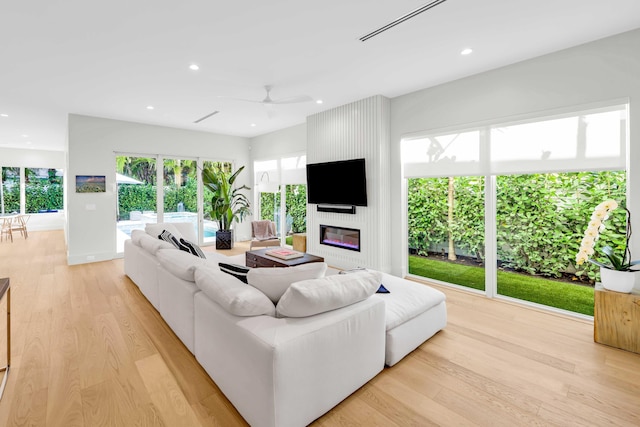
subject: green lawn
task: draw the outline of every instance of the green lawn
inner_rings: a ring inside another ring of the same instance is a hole
[[[291,246],[293,243],[293,237],[291,236],[287,236],[286,239],[286,244]]]
[[[498,294],[592,316],[593,316],[594,291],[592,287],[571,284],[512,272],[498,271]],[[416,256],[409,256],[409,272],[416,275],[456,284],[484,291],[484,268],[457,264],[435,259]]]

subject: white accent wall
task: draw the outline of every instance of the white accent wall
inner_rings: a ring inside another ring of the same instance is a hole
[[[634,229],[640,231],[640,132],[640,29],[529,60],[395,98],[391,102],[391,203],[393,207],[391,216],[392,232],[392,274],[404,275],[407,255],[406,230],[406,213],[403,207],[404,181],[401,177],[401,160],[400,143],[403,136],[418,132],[440,129],[462,127],[472,124],[526,115],[543,115],[547,112],[559,109],[575,109],[618,100],[630,102],[630,148],[627,163],[634,167],[628,170],[628,193]],[[634,260],[640,255],[640,232],[633,235]]]
[[[318,212],[315,204],[307,206],[307,252],[324,257],[329,265],[341,268],[368,267],[385,271],[389,270],[390,253],[389,156],[389,99],[378,95],[307,117],[307,164],[313,163],[365,158],[368,200],[368,207],[356,207],[356,214]],[[319,227],[325,225],[359,229],[361,233],[361,251],[357,252],[320,244]]]
[[[112,259],[116,256],[116,208],[115,153],[152,154],[191,158],[197,157],[234,162],[236,168],[250,163],[249,154],[249,142],[247,138],[230,136],[86,116],[70,114],[69,119],[67,186],[68,242],[68,264],[75,264]],[[106,175],[106,193],[75,193],[75,175]],[[249,222],[245,221],[235,226],[237,240],[249,240],[251,235]],[[251,174],[246,171],[239,175],[237,183],[252,186]]]

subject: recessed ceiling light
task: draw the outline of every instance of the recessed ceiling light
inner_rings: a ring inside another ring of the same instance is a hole
[[[464,49],[459,53],[462,55],[468,55],[472,53],[474,51],[470,48],[466,48]]]
[[[32,141],[26,141],[26,144],[31,145],[32,143]]]
[[[200,67],[196,64],[190,64],[189,67],[190,70],[196,71],[200,69]]]
[[[319,99],[317,101],[316,99],[316,104],[322,104],[323,102],[323,100]]]
[[[30,135],[24,134],[22,134],[21,137],[26,138]]]
[[[251,127],[255,127],[257,125],[255,123],[251,123],[250,125]]]
[[[0,113],[0,117],[9,117],[8,114],[6,114],[2,113],[1,115]]]
[[[150,105],[149,105],[145,108],[149,110],[154,110],[154,106]]]

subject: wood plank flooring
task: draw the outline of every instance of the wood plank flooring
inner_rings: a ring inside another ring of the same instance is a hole
[[[12,290],[12,367],[4,397],[0,403],[0,426],[168,426],[227,426],[246,425],[242,418],[123,271],[122,259],[68,267],[63,232],[30,232],[29,238],[0,243],[0,277],[10,277]],[[314,426],[640,426],[640,355],[593,343],[593,324],[445,288],[449,314],[449,326],[395,366],[387,369],[316,422]],[[6,303],[0,303],[0,363],[4,363]],[[237,245],[232,254],[246,250],[246,245]]]

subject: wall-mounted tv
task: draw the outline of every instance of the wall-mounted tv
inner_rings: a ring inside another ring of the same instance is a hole
[[[321,204],[367,206],[367,196],[366,179],[365,158],[321,163],[307,164],[306,168],[307,178],[307,189],[308,203],[313,204]]]

